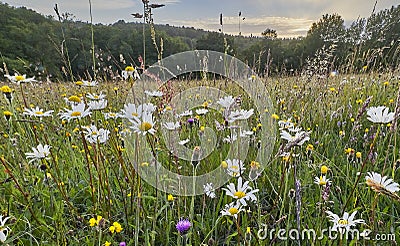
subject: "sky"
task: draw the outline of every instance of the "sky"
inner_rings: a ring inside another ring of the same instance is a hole
[[[240,21],[240,33],[247,36],[251,35],[260,36],[261,32],[268,28],[276,30],[279,37],[292,37],[305,36],[312,23],[318,21],[323,15],[336,13],[342,16],[347,25],[359,17],[368,17],[372,12],[376,0],[268,0],[150,0],[150,4],[154,3],[165,4],[165,7],[153,10],[155,24],[169,24],[175,26],[193,27],[217,32],[220,27],[219,22],[219,15],[223,13],[223,32],[231,34],[238,34]],[[130,13],[143,13],[143,4],[141,0],[67,0],[62,1],[46,0],[13,0],[1,1],[15,7],[24,6],[46,15],[55,15],[53,8],[57,2],[60,13],[68,12],[74,15],[76,20],[85,21],[90,21],[89,6],[89,1],[91,1],[93,23],[111,24],[121,20],[128,22],[142,21],[132,17]],[[377,0],[375,12],[384,9],[399,5],[399,0]],[[238,17],[240,11],[242,13],[241,18]]]

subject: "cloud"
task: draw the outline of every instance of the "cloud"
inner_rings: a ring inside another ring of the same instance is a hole
[[[246,19],[241,21],[241,34],[248,36],[252,35],[255,36],[261,36],[261,32],[268,28],[276,30],[279,37],[290,37],[305,36],[311,25],[316,20],[297,18],[264,16],[262,17],[246,17]],[[208,30],[217,31],[220,27],[218,18],[203,18],[205,19],[189,20],[166,19],[161,22],[166,23],[170,23],[171,25],[192,27]],[[223,27],[225,33],[237,35],[239,32],[239,20],[237,16],[225,16],[223,20],[224,25]]]

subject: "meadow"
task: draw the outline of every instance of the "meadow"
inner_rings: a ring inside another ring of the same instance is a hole
[[[0,244],[9,245],[397,245],[400,241],[400,199],[399,195],[400,163],[398,119],[400,112],[400,78],[398,72],[373,73],[366,68],[355,74],[344,75],[333,73],[323,78],[308,78],[301,76],[279,76],[260,79],[274,106],[264,112],[252,111],[256,98],[249,97],[234,81],[207,76],[197,79],[180,78],[173,80],[154,91],[147,91],[149,103],[128,105],[126,99],[140,79],[134,78],[134,68],[128,67],[123,71],[127,78],[109,81],[47,82],[36,82],[20,75],[2,79],[1,88],[0,150],[2,171],[0,175]],[[206,173],[220,166],[230,176],[229,182],[218,188],[211,183],[203,184],[204,194],[194,196],[182,196],[157,189],[142,179],[135,166],[141,166],[141,171],[155,164],[155,160],[172,172],[189,175]],[[199,99],[202,103],[178,111],[170,103],[171,98],[189,88],[200,86],[207,88],[214,87],[225,92],[226,96],[216,97],[211,93]],[[267,163],[259,163],[256,158],[264,127],[259,120],[261,114],[271,122],[275,137],[268,140],[272,150]],[[198,159],[199,144],[208,130],[213,130],[215,147],[205,159]],[[179,159],[169,147],[163,131],[177,136],[175,142],[190,150],[189,159]],[[137,136],[149,144],[147,161],[140,161],[134,145],[130,147],[131,136]],[[249,142],[247,155],[240,155],[242,137]],[[227,157],[231,145],[236,146],[237,156]],[[314,230],[317,237],[301,235],[304,230]],[[236,122],[246,122],[248,129],[235,128]],[[162,116],[169,113],[175,116],[167,123]],[[347,235],[355,228],[361,235]]]

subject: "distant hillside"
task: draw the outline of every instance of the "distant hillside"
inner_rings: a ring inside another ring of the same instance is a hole
[[[268,27],[264,38],[255,38],[226,35],[220,33],[201,30],[189,27],[176,27],[168,25],[155,25],[155,40],[162,57],[184,51],[196,49],[206,49],[229,53],[246,62],[261,75],[302,73],[311,71],[311,76],[320,73],[326,74],[333,69],[348,72],[358,71],[366,65],[375,69],[397,68],[399,61],[398,51],[400,36],[400,8],[398,6],[380,12],[366,19],[360,18],[347,29],[344,25],[344,20],[338,15],[325,15],[312,26],[305,38],[291,39],[281,39]],[[94,75],[92,54],[91,25],[83,22],[71,20],[71,15],[61,13],[60,20],[50,16],[44,16],[26,8],[16,8],[0,2],[0,56],[4,65],[0,72],[0,79],[4,79],[1,74],[18,72],[33,75],[40,79],[49,77],[53,80],[75,80],[79,78],[89,78]],[[143,55],[143,24],[133,22],[127,23],[122,20],[110,25],[97,24],[93,26],[94,38],[95,66],[97,79],[111,79],[128,64],[139,66],[138,57]],[[146,64],[157,62],[158,54],[150,36],[150,28],[146,24]],[[325,52],[322,56],[324,65],[313,56],[319,52]]]

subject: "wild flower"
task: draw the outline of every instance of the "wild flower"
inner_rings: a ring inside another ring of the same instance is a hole
[[[126,80],[131,78],[134,79],[140,79],[140,78],[139,74],[135,68],[131,66],[128,66],[122,71],[121,76]]]
[[[32,109],[25,108],[23,114],[32,117],[42,118],[45,117],[52,117],[52,112],[53,114],[54,110],[51,110],[44,112],[44,110],[39,108],[37,105],[35,108],[30,108]]]
[[[224,108],[228,109],[235,103],[235,99],[231,96],[225,96],[227,97],[219,98],[220,99],[216,102],[219,104]]]
[[[243,206],[247,206],[247,201],[256,201],[257,199],[255,195],[255,193],[259,191],[258,189],[253,189],[253,188],[249,186],[249,181],[247,181],[243,183],[242,177],[239,177],[237,182],[237,189],[235,185],[236,184],[231,183],[226,187],[228,188],[221,188],[226,191],[226,195],[230,196],[236,199],[237,199],[237,203],[241,203]]]
[[[374,123],[388,123],[393,121],[395,113],[394,112],[390,112],[389,114],[389,108],[388,108],[384,106],[380,106],[376,107],[371,107],[367,109],[367,113],[368,117],[367,119]]]
[[[203,188],[206,195],[211,198],[215,198],[216,197],[215,190],[212,183],[205,183],[207,184],[203,185]]]
[[[93,81],[82,80],[82,84],[80,85],[88,87],[94,87],[98,85],[98,82],[93,80]]]
[[[108,140],[110,131],[102,128],[100,129],[96,129],[98,128],[94,125],[90,125],[92,126],[83,126],[85,137],[86,141],[87,141],[92,144],[96,144],[97,143],[101,144],[106,142]]]
[[[395,182],[391,179],[386,176],[382,176],[381,174],[374,172],[368,172],[366,178],[366,184],[377,193],[384,194],[396,199],[400,199],[398,195],[394,192],[398,192],[400,190],[399,185],[399,184]]]
[[[88,102],[88,107],[92,110],[101,110],[107,107],[108,101],[105,99],[101,99],[99,100],[95,100]]]
[[[134,119],[130,120],[132,124],[131,128],[135,131],[134,132],[145,135],[148,133],[152,134],[153,136],[156,131],[154,127],[155,125],[155,121],[152,114],[153,113],[147,112],[139,117],[134,117]]]
[[[326,185],[327,183],[331,183],[330,182],[328,178],[327,180],[325,175],[321,175],[320,177],[315,177],[314,179],[314,183],[319,185],[322,186]]]
[[[288,141],[288,145],[295,146],[295,145],[300,146],[310,139],[309,135],[310,135],[311,132],[310,131],[306,132],[307,131],[301,131],[301,130],[295,133],[295,135],[293,136],[288,132],[285,130],[281,130],[280,134],[281,138]]]
[[[154,97],[161,97],[163,96],[163,92],[159,91],[147,91],[147,89],[144,93],[149,96]]]
[[[178,144],[183,146],[184,145],[190,141],[189,139],[185,139],[180,141],[179,140]]]
[[[190,229],[191,225],[190,221],[187,219],[182,218],[177,222],[176,227],[176,228],[181,235],[185,234],[189,229]]]
[[[106,99],[106,95],[101,92],[100,94],[92,93],[94,94],[90,93],[87,93],[86,97],[92,100],[101,100]]]
[[[98,226],[100,225],[102,220],[103,220],[102,216],[98,215],[96,218],[92,218],[89,220],[89,224],[91,227]]]
[[[5,217],[4,219],[2,215],[0,215],[0,240],[1,242],[5,242],[7,238],[8,234],[11,230],[7,227],[5,226],[6,222],[11,218],[9,217]]]
[[[197,109],[195,110],[196,114],[200,115],[204,115],[209,112],[208,111],[208,110],[204,108],[200,108],[202,109]]]
[[[123,229],[121,225],[119,225],[121,224],[117,222],[113,222],[112,226],[109,227],[109,231],[113,234],[114,232],[116,233],[120,233]]]
[[[237,120],[245,120],[251,117],[254,113],[254,109],[246,110],[242,109],[240,110],[232,111],[229,115],[227,119],[228,122],[231,123],[235,122]]]
[[[12,115],[13,115],[9,110],[8,112],[7,110],[3,112],[3,114],[6,120],[9,121]]]
[[[85,105],[83,102],[75,105],[71,105],[72,107],[72,109],[70,110],[65,108],[64,111],[65,112],[59,113],[61,119],[65,119],[69,121],[72,119],[80,119],[85,117],[91,115],[90,108],[85,109]]]
[[[180,122],[167,122],[162,125],[168,130],[172,130],[170,131],[178,129],[180,126]]]
[[[108,119],[117,119],[121,117],[122,116],[118,113],[110,112],[106,113],[102,113],[104,114],[104,118],[107,120]]]
[[[226,173],[231,176],[233,177],[237,177],[241,175],[244,171],[247,168],[245,168],[242,160],[238,159],[228,159],[225,161],[226,165]]]
[[[30,163],[36,160],[47,159],[49,159],[50,151],[51,146],[39,144],[37,147],[32,147],[32,151],[34,152],[26,153],[25,154],[27,159],[32,159],[28,162]]]
[[[326,211],[330,220],[330,221],[334,223],[331,230],[334,231],[338,231],[343,234],[351,229],[352,226],[356,226],[358,224],[364,224],[364,220],[360,219],[354,219],[355,215],[356,215],[357,211],[354,211],[350,216],[348,212],[344,212],[343,217],[341,217],[335,214],[330,211]]]
[[[244,211],[244,210],[241,203],[231,202],[233,203],[226,204],[224,208],[221,211],[221,215],[224,216],[231,216],[237,219],[239,212]]]
[[[18,83],[16,84],[24,83],[28,83],[35,82],[37,81],[33,78],[35,77],[30,78],[26,78],[26,74],[22,75],[19,75],[15,73],[15,75],[14,76],[8,75],[3,75],[7,78],[13,83]]]

